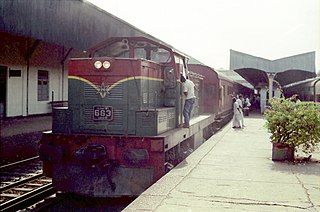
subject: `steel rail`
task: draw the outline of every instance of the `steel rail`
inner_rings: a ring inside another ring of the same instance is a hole
[[[0,167],[0,171],[3,171],[5,169],[13,168],[13,167],[24,164],[24,163],[28,163],[28,162],[39,159],[39,156],[37,156],[23,160],[12,163],[5,165],[4,165]]]
[[[31,191],[6,202],[0,205],[0,211],[13,211],[20,210],[32,205],[41,200],[55,193],[55,191],[53,188],[52,183],[50,183],[38,188]]]
[[[2,192],[9,189],[20,185],[28,182],[32,180],[34,180],[43,176],[42,172],[41,174],[38,174],[30,177],[26,177],[26,178],[17,182],[9,183],[11,184],[1,187],[0,188],[0,192]]]

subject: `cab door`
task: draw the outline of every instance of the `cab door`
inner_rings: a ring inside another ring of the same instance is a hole
[[[179,78],[179,86],[176,87],[179,87],[179,95],[178,100],[179,98],[179,103],[177,104],[179,109],[178,118],[178,123],[179,125],[183,124],[183,110],[185,98],[183,91],[183,86],[180,80]],[[176,64],[178,68],[179,73],[187,79],[189,74],[188,71],[187,67],[187,63],[186,58],[184,58],[180,56],[175,58],[176,60]]]

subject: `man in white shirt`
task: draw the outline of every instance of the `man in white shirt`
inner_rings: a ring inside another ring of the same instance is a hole
[[[183,112],[184,119],[184,123],[183,127],[185,128],[189,128],[190,124],[189,125],[190,120],[191,112],[193,108],[193,104],[195,103],[195,86],[193,82],[191,80],[187,79],[182,75],[181,76],[181,81],[183,84],[183,90],[185,97],[185,102]]]

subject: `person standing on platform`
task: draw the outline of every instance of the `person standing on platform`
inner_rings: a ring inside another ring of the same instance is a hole
[[[249,112],[251,104],[249,99],[248,96],[246,96],[244,102],[244,109],[243,107],[244,111],[243,109],[244,116],[249,116]]]
[[[234,97],[232,98],[233,102],[233,113],[234,111],[233,120],[233,124],[232,128],[242,128],[241,123],[241,110],[238,102],[236,98]]]
[[[236,100],[239,105],[240,111],[241,118],[240,116],[241,127],[244,127],[245,126],[244,123],[243,107],[243,102],[242,100],[243,98],[241,94],[240,94]]]
[[[290,97],[292,103],[300,103],[301,101],[299,97],[299,95],[295,94]]]
[[[191,80],[187,79],[182,75],[181,76],[181,81],[183,84],[183,92],[185,96],[185,100],[183,112],[184,119],[184,123],[183,127],[185,128],[189,128],[190,124],[191,113],[195,102],[195,86],[193,82]]]
[[[248,97],[248,95],[245,99],[245,106],[249,108],[250,108],[251,105],[250,100]]]

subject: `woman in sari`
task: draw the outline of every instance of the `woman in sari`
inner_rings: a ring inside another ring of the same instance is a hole
[[[240,106],[236,100],[236,98],[234,97],[232,98],[233,102],[233,113],[234,111],[233,120],[233,128],[242,128],[241,123],[242,113],[241,115],[241,110]]]

